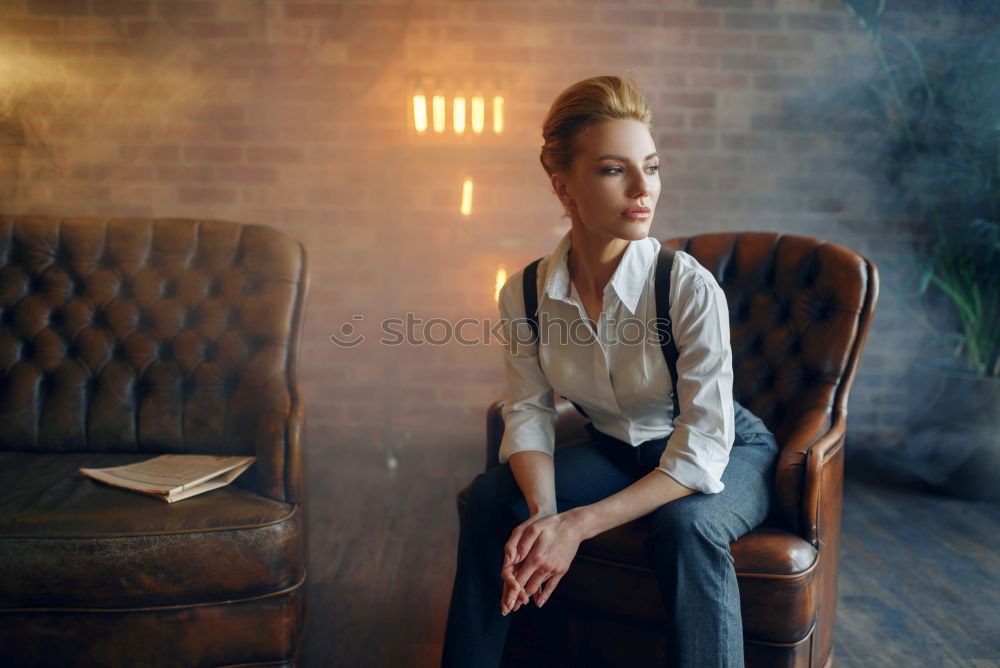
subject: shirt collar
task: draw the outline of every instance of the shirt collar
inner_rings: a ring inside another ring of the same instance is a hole
[[[608,284],[631,314],[634,315],[637,304],[647,280],[656,251],[653,240],[648,236],[644,239],[630,241],[620,262]],[[572,288],[568,267],[568,253],[571,246],[571,233],[567,231],[549,257],[547,263],[544,294],[552,298],[569,302]]]

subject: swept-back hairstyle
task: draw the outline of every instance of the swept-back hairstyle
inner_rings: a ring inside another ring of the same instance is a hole
[[[543,143],[540,154],[540,161],[548,176],[557,171],[568,171],[576,154],[576,139],[579,134],[587,131],[592,124],[613,119],[634,119],[644,123],[649,130],[652,125],[652,114],[644,94],[634,80],[626,76],[612,75],[601,75],[580,81],[570,86],[559,94],[549,109],[542,127]]]

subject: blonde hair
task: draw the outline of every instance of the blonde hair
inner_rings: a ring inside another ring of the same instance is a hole
[[[632,78],[626,76],[612,75],[601,75],[582,80],[570,86],[559,94],[549,109],[542,127],[543,143],[539,156],[541,164],[549,176],[557,171],[568,171],[577,153],[576,139],[580,133],[587,131],[592,124],[614,119],[632,119],[640,121],[650,130],[652,125],[652,114],[644,93]]]

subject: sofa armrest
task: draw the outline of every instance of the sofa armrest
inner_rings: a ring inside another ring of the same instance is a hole
[[[557,412],[557,418],[555,430],[555,447],[558,448],[592,438],[584,426],[590,421],[578,412],[571,402],[557,394],[554,401]],[[487,433],[485,470],[487,471],[498,464],[498,454],[504,431],[504,421],[500,410],[507,399],[503,397],[493,402],[487,410]]]

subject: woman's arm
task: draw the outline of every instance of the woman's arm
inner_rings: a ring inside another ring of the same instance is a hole
[[[553,457],[543,452],[535,451],[521,451],[510,455],[509,462],[512,472],[524,496],[531,515],[538,513],[552,514],[556,512],[554,473],[554,462]]]
[[[668,475],[659,470],[653,470],[629,486],[613,495],[593,504],[578,507],[567,511],[582,540],[588,539],[650,513],[664,504],[697,492],[681,484]]]

